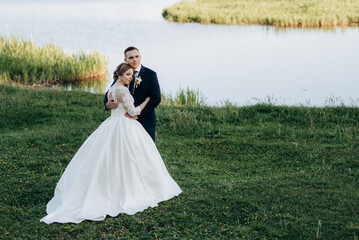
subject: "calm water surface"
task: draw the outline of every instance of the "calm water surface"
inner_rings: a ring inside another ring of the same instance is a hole
[[[359,69],[358,65],[359,51],[359,28],[341,28],[325,30],[319,29],[279,29],[263,26],[230,26],[170,23],[164,20],[161,15],[163,8],[173,4],[175,0],[109,0],[105,1],[93,0],[80,1],[58,0],[39,0],[35,1],[23,0],[0,0],[0,35],[5,36],[9,34],[26,39],[32,39],[39,45],[52,42],[70,52],[75,52],[81,49],[89,52],[96,50],[109,57],[109,70],[111,74],[117,65],[123,61],[123,50],[130,45],[137,46],[141,52],[143,65],[150,67],[157,72],[163,92],[175,94],[180,87],[184,88],[199,89],[206,98],[208,104],[219,104],[223,101],[228,100],[239,105],[251,104],[268,99],[279,104],[295,105],[300,104],[323,106],[329,98],[336,98],[337,103],[358,104],[359,92]],[[97,91],[104,92],[110,82],[109,78],[107,83],[102,85]],[[87,90],[94,90],[90,86]]]

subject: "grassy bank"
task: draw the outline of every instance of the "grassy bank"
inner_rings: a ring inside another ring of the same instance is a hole
[[[359,0],[352,0],[348,1],[338,0],[304,0],[300,1],[282,0],[238,0],[197,0],[195,1],[183,1],[163,10],[163,16],[169,20],[182,23],[187,22],[194,22],[206,24],[214,23],[217,24],[236,24],[240,25],[255,24],[270,25],[280,27],[316,27],[345,26],[351,25],[358,26],[359,22]]]
[[[58,83],[67,82],[74,82],[90,78],[106,76],[108,61],[106,57],[96,52],[88,54],[81,52],[74,54],[66,54],[63,49],[53,44],[49,44],[41,47],[36,46],[33,42],[12,37],[6,38],[0,36],[0,80],[3,82],[11,81],[26,84]]]
[[[53,191],[62,172],[83,142],[110,113],[103,110],[103,96],[82,92],[57,91],[44,89],[36,90],[0,85],[0,239],[208,239],[359,239],[359,194],[358,190],[359,168],[359,109],[354,107],[332,107],[318,108],[273,106],[266,104],[238,108],[229,104],[223,107],[189,106],[158,106],[157,145],[170,173],[184,191],[180,196],[133,216],[122,215],[99,222],[86,221],[80,224],[56,224],[48,225],[38,222],[45,214],[45,206],[53,195]]]

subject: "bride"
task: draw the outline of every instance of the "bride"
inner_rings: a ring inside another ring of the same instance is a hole
[[[155,207],[159,202],[167,200],[180,194],[181,190],[175,181],[171,178],[159,153],[152,139],[138,121],[125,117],[126,111],[130,116],[139,115],[148,102],[149,98],[137,107],[133,106],[134,100],[126,86],[132,81],[133,68],[126,63],[121,63],[116,70],[113,77],[118,81],[109,89],[108,98],[118,103],[118,108],[111,110],[111,116],[104,121],[87,139],[77,152],[65,170],[56,186],[54,196],[47,205],[46,211],[48,215],[39,220],[48,224],[55,222],[62,223],[79,223],[85,220],[102,221],[107,215],[116,216],[121,213],[132,215],[149,207]]]

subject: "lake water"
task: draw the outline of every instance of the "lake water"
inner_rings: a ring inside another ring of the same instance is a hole
[[[109,57],[109,70],[111,74],[119,63],[123,61],[123,50],[130,45],[138,47],[142,53],[142,64],[157,71],[162,92],[175,94],[179,88],[199,89],[206,98],[208,104],[220,104],[226,100],[239,105],[247,105],[268,99],[278,104],[295,105],[300,104],[318,106],[325,104],[330,98],[335,99],[336,104],[358,105],[359,93],[359,28],[313,29],[280,29],[264,26],[231,26],[169,23],[161,17],[162,9],[173,4],[175,0],[79,0],[75,1],[65,0],[39,0],[35,1],[21,0],[0,0],[0,35],[5,36],[9,34],[26,39],[33,39],[36,44],[41,45],[52,42],[70,52],[75,52],[81,49],[89,52],[96,50]],[[103,92],[107,89],[105,84],[99,91]]]

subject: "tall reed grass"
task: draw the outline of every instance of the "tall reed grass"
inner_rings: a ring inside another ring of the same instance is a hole
[[[348,1],[338,0],[303,0],[299,1],[285,0],[204,0],[197,0],[195,1],[183,1],[163,10],[163,16],[171,22],[196,22],[206,24],[214,23],[217,24],[235,24],[239,25],[246,24],[254,24],[271,25],[279,27],[327,27],[340,25],[345,26],[351,25],[358,26],[359,22],[359,0],[352,0]]]
[[[172,94],[162,94],[161,98],[161,104],[163,105],[176,106],[201,106],[205,105],[206,98],[205,98],[199,90],[195,91],[188,88],[185,90],[181,88],[176,92],[175,96],[172,96]]]
[[[10,35],[8,38],[0,37],[0,78],[2,82],[9,81],[25,84],[30,84],[74,82],[90,78],[105,76],[107,72],[108,59],[104,56],[95,51],[93,53],[87,54],[81,51],[75,54],[66,54],[63,49],[53,44],[48,44],[41,47],[36,46],[34,42],[17,38]]]

